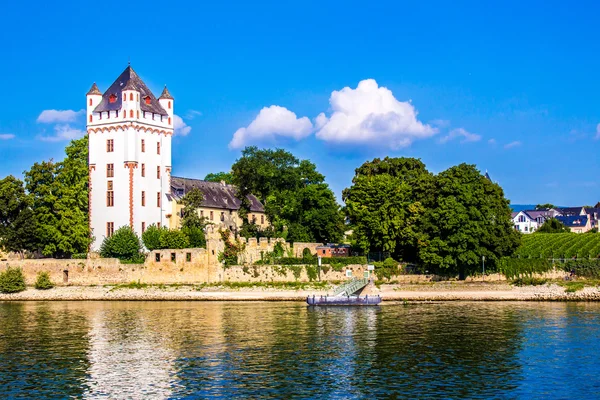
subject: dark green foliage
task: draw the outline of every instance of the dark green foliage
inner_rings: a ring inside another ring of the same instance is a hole
[[[32,251],[37,248],[37,225],[35,217],[31,207],[31,197],[26,194],[23,185],[21,181],[12,176],[8,176],[0,181],[0,248],[8,252],[17,252]]]
[[[544,210],[554,208],[556,207],[552,204],[548,203],[545,204],[540,204],[536,205],[535,209],[538,210]]]
[[[563,262],[559,262],[556,264],[557,268],[562,268],[566,272],[574,271],[576,276],[588,278],[600,279],[600,259],[575,259],[573,260],[567,260]]]
[[[91,239],[88,222],[88,181],[89,177],[88,162],[88,139],[87,135],[80,139],[71,141],[65,149],[66,155],[65,159],[59,163],[55,163],[51,160],[47,162],[35,163],[30,170],[25,172],[26,189],[32,198],[32,207],[37,222],[36,247],[40,249],[44,255],[59,258],[68,257],[73,254],[87,252]]]
[[[284,254],[284,248],[282,242],[278,242],[274,245],[273,250],[273,252],[272,253],[274,257],[279,258],[283,256]]]
[[[379,279],[384,278],[390,280],[392,276],[396,276],[400,274],[399,263],[392,258],[388,257],[382,262],[374,262],[375,269],[375,273]]]
[[[302,253],[302,257],[305,258],[312,258],[313,256],[309,248],[304,248]]]
[[[312,282],[318,279],[318,271],[316,266],[307,265],[306,267],[305,265],[305,269],[310,282]]]
[[[332,264],[330,265],[336,264],[344,266],[351,265],[363,265],[367,263],[366,257],[361,256],[354,257],[325,257],[321,258],[321,264],[325,265]],[[319,260],[315,257],[305,258],[287,257],[283,257],[276,260],[277,264],[282,265],[317,265]]]
[[[551,271],[554,267],[551,261],[546,259],[530,259],[522,258],[502,257],[498,263],[498,271],[503,274],[508,279],[517,279],[526,276],[530,277],[535,274],[542,274],[546,272]]]
[[[161,234],[166,228],[163,227],[159,228],[154,224],[153,224],[146,228],[146,229],[142,234],[142,240],[144,245],[148,250],[152,251],[157,249],[161,249]]]
[[[50,277],[49,273],[44,271],[42,271],[37,274],[37,276],[35,284],[35,288],[39,290],[46,290],[50,289],[54,287],[54,285],[51,280]]]
[[[25,280],[22,270],[19,268],[8,267],[5,271],[0,273],[0,293],[15,293],[23,291],[26,289]]]
[[[417,261],[417,244],[423,240],[424,235],[422,231],[423,219],[426,207],[432,202],[433,194],[432,188],[433,178],[420,160],[411,158],[386,158],[382,160],[377,158],[357,168],[351,187],[343,190],[343,198],[346,204],[345,213],[354,229],[353,238],[355,245],[365,251],[378,252],[388,252],[399,259],[406,261]]]
[[[113,235],[104,239],[100,249],[100,255],[104,258],[117,258],[123,261],[136,261],[141,260],[143,263],[143,256],[141,253],[142,248],[140,240],[134,231],[128,226],[124,226],[115,231]]]
[[[189,247],[189,241],[187,236],[180,230],[172,230],[166,229],[161,231],[160,240],[160,248],[165,249],[181,249]]]
[[[571,230],[558,220],[556,218],[552,218],[545,221],[543,225],[535,233],[569,233]]]
[[[201,207],[204,200],[204,194],[198,188],[193,188],[181,199],[181,203],[184,205],[183,210],[183,216],[181,222],[182,228],[203,228],[206,226],[206,222],[205,218],[201,218],[198,213],[198,209]]]
[[[233,182],[232,172],[218,172],[216,173],[210,173],[206,175],[204,179],[205,181],[214,182],[224,182],[227,184],[232,184]]]
[[[316,171],[316,165],[306,160],[299,160],[290,153],[282,149],[259,149],[255,147],[247,147],[242,152],[242,157],[236,161],[232,167],[233,182],[238,188],[238,197],[242,200],[240,216],[246,220],[250,204],[246,196],[255,194],[265,206],[265,212],[275,231],[274,237],[285,236],[287,241],[294,242],[300,241],[313,242],[338,242],[343,236],[343,219],[333,193],[325,182],[323,175]],[[242,227],[244,237],[257,237],[257,233],[252,231],[250,227]]]
[[[540,278],[529,276],[522,276],[512,281],[512,284],[516,286],[536,286],[543,285],[547,283],[547,279]]]
[[[194,248],[206,248],[206,240],[204,230],[202,227],[197,227],[191,226],[189,227],[183,227],[181,230],[187,237],[189,243],[189,247]]]
[[[462,280],[468,275],[481,270],[482,255],[486,257],[486,265],[489,270],[495,269],[501,257],[512,255],[520,245],[521,235],[514,230],[508,201],[504,196],[502,188],[485,177],[472,165],[460,164],[441,173],[435,177],[433,189],[435,197],[424,219],[423,230],[426,236],[418,245],[419,259],[420,263],[431,271],[443,274],[458,274]]]
[[[222,240],[224,243],[224,250],[218,254],[218,260],[226,266],[236,265],[238,262],[238,256],[243,252],[245,248],[245,244],[237,239],[232,239],[230,230],[220,230],[219,232]]]

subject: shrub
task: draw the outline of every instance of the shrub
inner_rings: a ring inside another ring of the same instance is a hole
[[[49,273],[44,271],[37,273],[37,276],[35,284],[35,288],[39,290],[45,290],[50,289],[54,287],[54,285],[50,279]]]
[[[161,232],[160,239],[160,248],[165,249],[180,249],[189,247],[189,241],[187,236],[180,230],[172,230],[166,229]]]
[[[161,247],[160,241],[162,232],[165,228],[158,228],[156,225],[152,224],[142,233],[142,239],[144,246],[151,251],[162,248]]]
[[[534,286],[543,285],[547,283],[547,280],[545,279],[528,276],[523,276],[525,277],[520,277],[512,281],[512,284],[516,286]]]
[[[87,253],[76,253],[71,255],[71,259],[87,259]]]
[[[6,271],[0,273],[0,292],[5,293],[14,293],[23,291],[26,289],[25,280],[21,268],[16,268],[8,267]]]
[[[187,237],[189,242],[189,246],[193,248],[206,248],[206,240],[205,236],[204,231],[201,227],[182,227],[182,231]]]
[[[140,240],[134,231],[128,226],[124,226],[115,231],[112,236],[105,238],[101,246],[100,251],[101,256],[105,258],[117,258],[123,261],[131,261],[138,260],[143,257],[141,254],[141,248],[142,248]]]

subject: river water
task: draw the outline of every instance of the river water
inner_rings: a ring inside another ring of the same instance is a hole
[[[600,398],[600,303],[436,303],[408,305],[387,303],[377,308],[307,308],[303,303],[241,302],[0,302],[0,398],[292,398]]]

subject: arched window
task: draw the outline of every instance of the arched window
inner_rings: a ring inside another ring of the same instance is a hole
[[[169,100],[168,104],[168,108],[171,109],[171,103]]]
[[[117,98],[118,97],[114,94],[111,94],[109,97],[109,103],[115,103]]]
[[[130,110],[130,118],[133,118],[134,117],[134,113],[133,110]]]
[[[92,100],[90,97],[89,102],[90,107],[92,104]]]
[[[169,126],[171,123],[171,119],[169,116],[168,121]]]
[[[127,100],[126,95],[127,94],[123,93],[123,101],[126,101]]]
[[[133,101],[134,100],[133,95],[133,93],[130,93],[130,100]]]
[[[93,117],[91,114],[89,117],[89,121],[91,124]]]
[[[139,111],[140,110],[136,111],[136,115],[139,120]]]

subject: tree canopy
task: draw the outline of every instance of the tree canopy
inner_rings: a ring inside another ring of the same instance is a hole
[[[233,182],[233,177],[231,172],[219,172],[215,173],[210,173],[206,175],[204,179],[205,181],[214,182],[224,182],[227,184],[232,184]]]
[[[570,232],[570,229],[557,219],[555,218],[550,218],[543,223],[538,229],[535,233],[566,233]]]
[[[544,204],[540,204],[536,205],[535,209],[538,210],[542,210],[554,208],[556,207],[552,204],[550,203],[546,203]]]
[[[367,162],[357,169],[351,187],[344,190],[345,212],[353,228],[356,245],[367,251],[381,251],[391,253],[394,258],[419,263],[432,272],[457,273],[462,277],[477,270],[481,264],[481,257],[486,256],[486,265],[494,267],[500,257],[512,254],[519,245],[521,236],[513,229],[509,205],[500,186],[486,179],[473,165],[461,164],[434,176],[426,170],[425,166],[420,160],[409,158],[386,158]]]
[[[317,171],[315,165],[307,160],[300,160],[290,153],[282,149],[259,149],[255,147],[246,147],[242,152],[242,156],[232,166],[233,183],[237,185],[239,197],[242,201],[240,215],[248,225],[247,216],[249,209],[248,194],[254,194],[265,206],[265,211],[277,235],[285,236],[288,241],[306,241],[333,242],[341,240],[343,229],[343,218],[332,191],[324,181],[324,176]],[[254,231],[244,226],[241,231],[250,232]]]
[[[0,248],[6,251],[23,253],[25,251],[32,251],[36,249],[36,238],[37,226],[34,214],[31,208],[31,197],[26,194],[23,185],[22,181],[12,176],[8,176],[0,181]]]

